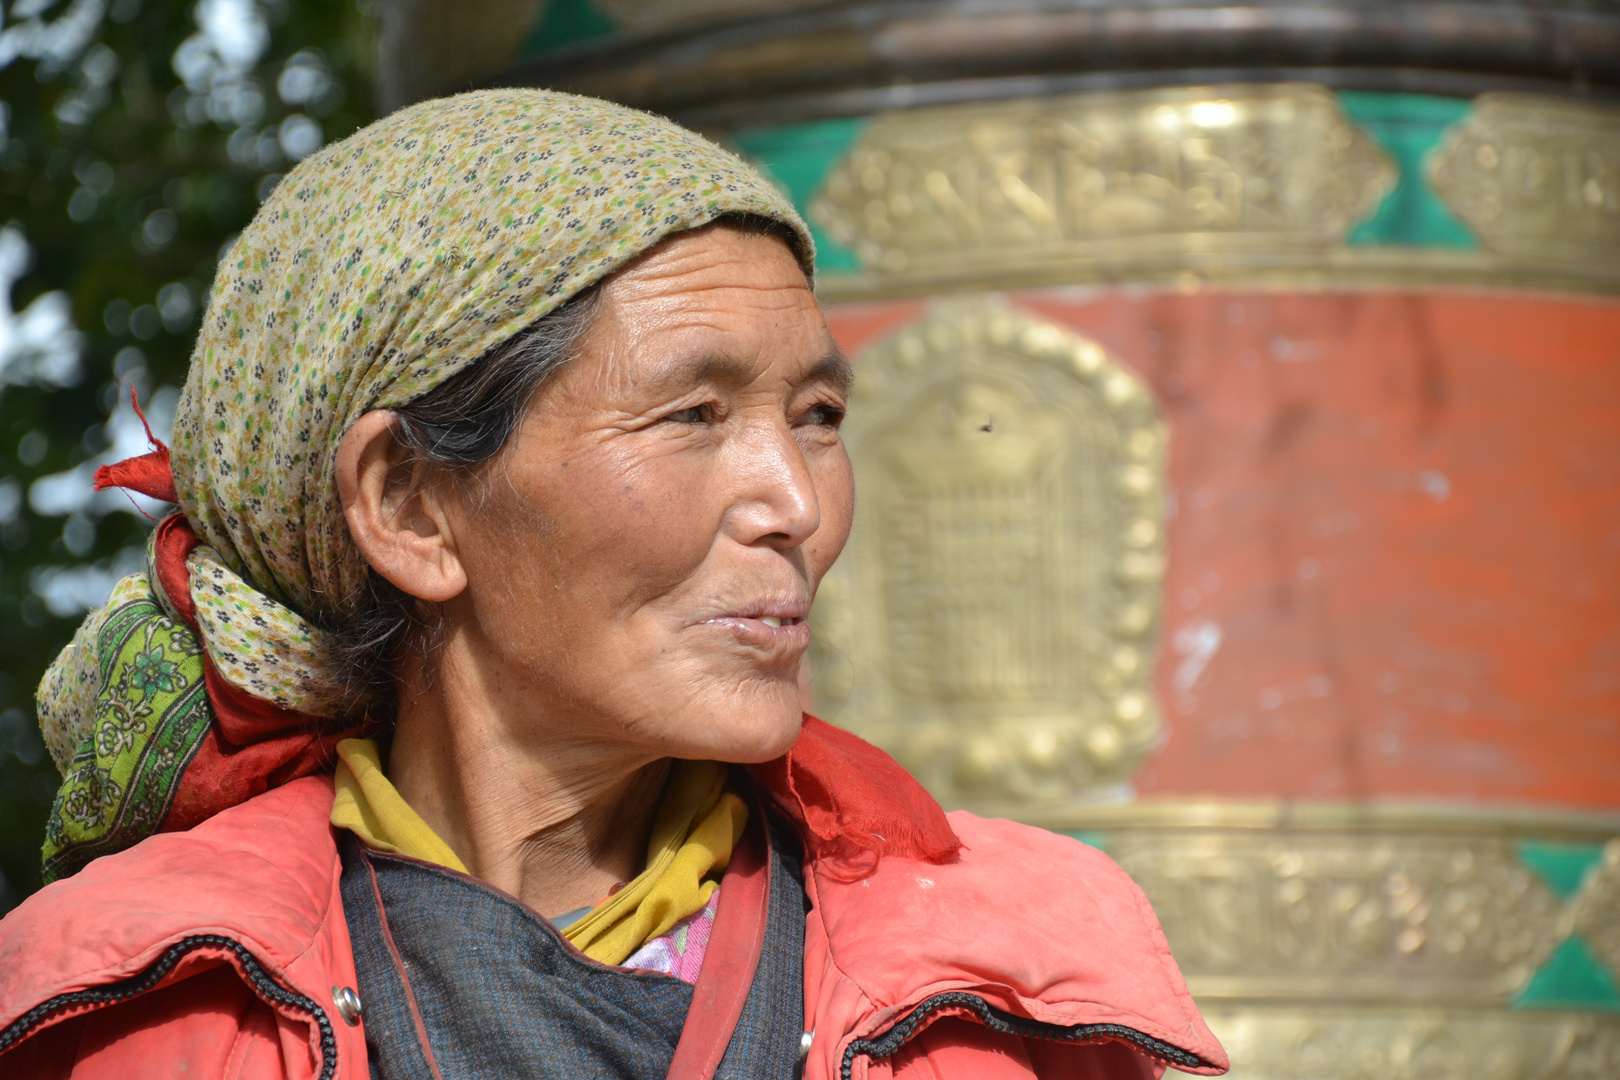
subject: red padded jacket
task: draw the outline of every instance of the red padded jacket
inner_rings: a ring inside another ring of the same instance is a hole
[[[351,1026],[334,1004],[334,990],[356,985],[350,940],[338,891],[340,863],[330,817],[331,780],[312,776],[258,796],[187,831],[157,835],[40,891],[0,922],[0,1075],[18,1080],[58,1078],[226,1077],[245,1080],[367,1080],[363,1017]],[[1167,1066],[1210,1076],[1226,1070],[1227,1057],[1198,1014],[1145,897],[1111,859],[1074,840],[1030,827],[954,812],[949,819],[963,845],[958,858],[940,865],[888,857],[866,878],[853,881],[810,858],[804,875],[812,907],[806,931],[805,988],[808,1080],[840,1078],[1145,1078],[1161,1075]],[[743,849],[728,867],[720,913],[670,1077],[699,1080],[712,1072],[739,1012],[763,926],[761,858]]]

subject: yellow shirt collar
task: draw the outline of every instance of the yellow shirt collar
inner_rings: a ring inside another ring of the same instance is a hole
[[[620,964],[647,941],[668,932],[679,921],[703,909],[710,898],[747,821],[746,803],[725,787],[727,767],[715,762],[675,761],[660,802],[649,841],[646,870],[564,930],[564,935],[589,958],[608,964]],[[384,774],[377,742],[366,738],[340,741],[331,824],[351,831],[371,849],[404,855],[467,874],[466,866],[403,798]]]

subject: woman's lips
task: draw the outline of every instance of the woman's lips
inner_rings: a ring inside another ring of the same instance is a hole
[[[746,643],[767,651],[801,650],[809,646],[810,630],[805,617],[787,614],[729,614],[705,620],[704,624],[731,631]]]

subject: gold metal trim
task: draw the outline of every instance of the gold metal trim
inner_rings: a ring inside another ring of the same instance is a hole
[[[1200,1011],[1233,1060],[1229,1080],[1608,1080],[1620,1077],[1620,1016],[1554,1011],[1465,1010],[1403,1007],[1393,1008],[1206,1006]],[[1177,1078],[1187,1075],[1172,1069],[1165,1076]]]
[[[1469,225],[1488,249],[1523,259],[1548,263],[1592,263],[1612,269],[1620,266],[1620,108],[1539,95],[1491,93],[1479,96],[1469,117],[1453,127],[1430,169],[1433,188],[1459,218]]]
[[[1331,92],[1311,84],[1238,85],[1078,95],[903,111],[879,115],[812,202],[811,213],[863,261],[860,273],[823,275],[817,289],[828,302],[907,297],[968,288],[1016,289],[1058,284],[1141,283],[1192,292],[1203,287],[1305,290],[1453,286],[1617,293],[1620,286],[1620,108],[1526,95],[1483,94],[1476,112],[1455,129],[1431,170],[1431,179],[1455,211],[1479,231],[1487,250],[1344,245],[1349,227],[1385,194],[1395,174],[1387,156],[1345,118]]]
[[[1128,265],[1206,255],[1310,252],[1339,246],[1352,226],[1393,187],[1396,171],[1388,156],[1345,117],[1331,91],[1312,84],[1237,84],[1103,93],[891,112],[876,117],[846,159],[832,172],[811,210],[839,241],[855,250],[866,270],[898,274],[955,263],[982,271],[1058,260]]]
[[[1572,907],[1573,927],[1588,943],[1594,954],[1620,976],[1620,837],[1606,843],[1603,861],[1584,883]]]
[[[1148,687],[1162,576],[1162,505],[1167,433],[1148,388],[1097,344],[1062,327],[1004,308],[983,296],[939,300],[934,313],[862,354],[846,438],[855,466],[862,507],[845,554],[821,586],[813,616],[816,703],[826,716],[887,748],[946,803],[999,813],[1071,804],[1124,781],[1156,741],[1160,722]]]
[[[1512,842],[1501,837],[1364,833],[1121,833],[1110,833],[1106,850],[1150,896],[1193,994],[1201,1000],[1217,998],[1349,1003],[1416,999],[1439,1005],[1503,1006],[1512,1000],[1565,936],[1561,905],[1544,883],[1519,862]]]
[[[1620,294],[1620,260],[1541,264],[1492,252],[1388,246],[1336,248],[1318,253],[1184,253],[1176,257],[1144,256],[1114,260],[1072,257],[997,268],[990,273],[972,265],[943,262],[903,274],[823,273],[817,278],[817,294],[826,304],[920,297],[971,288],[991,288],[1008,291],[1056,286],[1105,286],[1123,284],[1187,293],[1209,290],[1312,292],[1356,290],[1428,290],[1438,287],[1610,295]]]
[[[1434,804],[1384,803],[1347,804],[1244,800],[1157,799],[1128,803],[1057,808],[1022,819],[1058,831],[1127,829],[1140,830],[1307,830],[1487,834],[1572,842],[1601,843],[1620,833],[1620,813]]]
[[[1190,987],[1200,1002],[1264,1002],[1329,1006],[1376,1006],[1404,1000],[1432,1008],[1506,1008],[1570,933],[1580,932],[1602,960],[1620,972],[1620,815],[1473,809],[1460,807],[1158,801],[1074,809],[1038,817],[1039,824],[1093,836],[1140,885],[1153,904]],[[1530,840],[1606,845],[1604,862],[1569,901],[1562,901],[1519,858],[1519,843]]]

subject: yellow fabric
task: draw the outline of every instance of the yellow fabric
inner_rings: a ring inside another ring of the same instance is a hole
[[[718,763],[679,761],[673,765],[649,840],[646,870],[566,930],[566,936],[589,957],[605,963],[620,963],[648,940],[667,932],[677,921],[704,908],[717,884],[705,878],[723,871],[746,823],[746,806],[736,794],[725,790],[726,769]]]
[[[715,762],[676,761],[673,766],[655,817],[644,871],[565,930],[564,935],[590,959],[619,965],[647,941],[668,932],[678,921],[701,910],[709,900],[747,821],[746,805],[735,793],[725,790],[726,768]],[[332,825],[350,830],[372,849],[406,855],[467,873],[459,858],[399,794],[383,772],[378,745],[371,739],[349,739],[339,743]]]
[[[430,862],[463,873],[469,872],[456,854],[403,798],[384,774],[378,744],[371,739],[346,739],[337,746],[339,760],[335,775],[336,793],[330,819],[332,825],[349,830],[373,850],[400,854]]]

